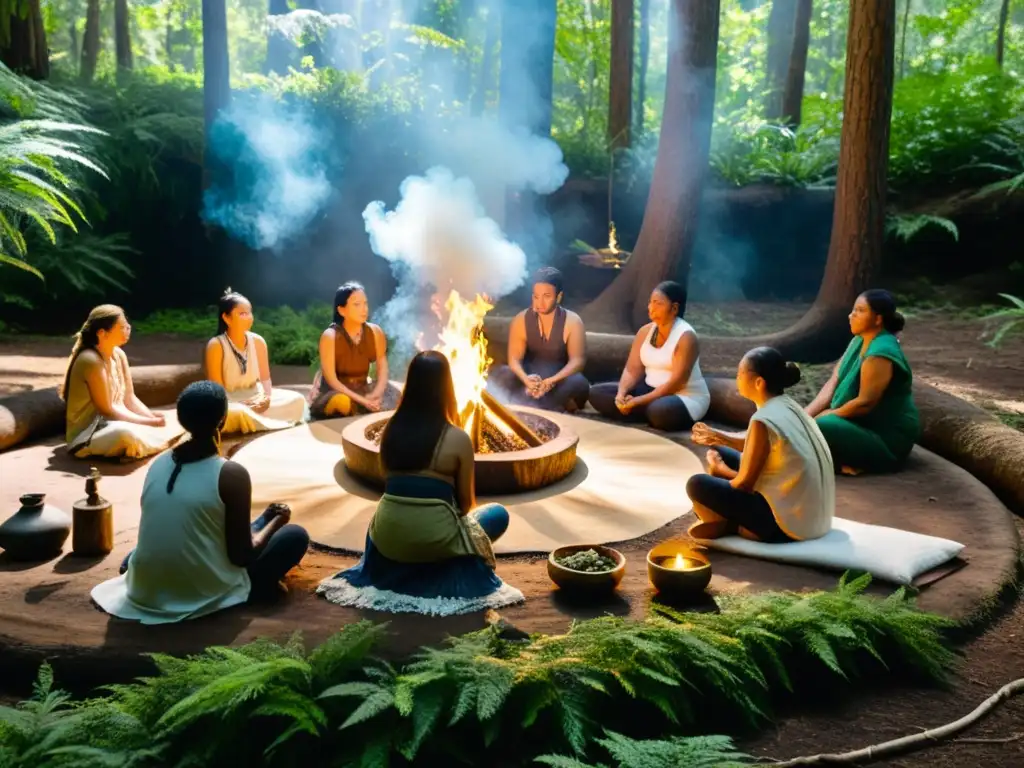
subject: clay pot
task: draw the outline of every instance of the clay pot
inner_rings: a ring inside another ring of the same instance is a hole
[[[44,503],[45,493],[33,493],[20,496],[22,507],[0,526],[0,546],[9,557],[16,560],[46,560],[60,553],[70,533],[72,520],[68,514],[56,507]]]
[[[612,548],[600,545],[568,545],[556,549],[549,554],[547,565],[548,575],[554,583],[567,592],[594,595],[613,591],[620,583],[625,573],[626,559],[622,553]],[[592,573],[572,570],[558,563],[556,559],[589,549],[595,550],[599,555],[613,559],[616,564],[612,570]]]
[[[649,551],[647,558],[648,575],[651,583],[659,593],[672,597],[694,597],[704,592],[710,583],[712,575],[712,567],[709,559],[702,549],[676,541],[670,540],[657,545]],[[677,567],[677,557],[681,559],[681,567]]]

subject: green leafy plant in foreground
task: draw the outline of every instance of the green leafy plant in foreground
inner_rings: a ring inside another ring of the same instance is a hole
[[[1005,321],[997,330],[993,338],[986,343],[992,347],[997,347],[1008,334],[1024,322],[1024,299],[1008,294],[998,294],[1002,298],[1009,302],[1012,306],[1008,308],[1002,309],[985,317],[985,320],[1000,319]]]
[[[869,579],[863,576],[826,593],[780,593],[723,598],[721,613],[685,613],[658,606],[644,622],[608,617],[574,624],[566,634],[510,642],[492,628],[450,640],[443,648],[426,648],[400,666],[370,655],[383,637],[384,626],[363,622],[347,627],[308,654],[297,637],[283,646],[265,640],[235,649],[213,648],[187,660],[154,655],[159,674],[131,684],[110,686],[107,695],[72,704],[63,699],[45,706],[50,716],[12,740],[10,724],[36,703],[0,710],[0,742],[7,746],[0,765],[59,766],[74,751],[78,765],[122,765],[129,754],[135,765],[218,765],[233,761],[274,766],[496,763],[523,764],[539,756],[571,755],[575,761],[634,751],[694,755],[694,764],[728,757],[731,743],[722,738],[635,743],[629,739],[694,735],[728,724],[747,732],[766,723],[776,703],[788,695],[825,691],[884,668],[942,682],[956,660],[946,633],[953,622],[918,610],[901,589],[885,600],[862,595]]]

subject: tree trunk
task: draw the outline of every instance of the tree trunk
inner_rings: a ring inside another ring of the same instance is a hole
[[[996,58],[997,66],[1002,70],[1004,59],[1005,41],[1006,29],[1009,16],[1010,0],[1002,0],[999,15],[996,46]]]
[[[809,363],[836,360],[850,340],[848,313],[857,296],[870,287],[879,267],[883,243],[886,205],[886,187],[894,65],[896,0],[851,3],[847,47],[843,120],[831,239],[823,281],[815,302],[805,316],[792,327],[779,333],[750,339],[751,345],[763,344],[777,347],[787,358]]]
[[[69,40],[69,58],[73,61],[79,59],[80,52],[79,47],[79,41],[77,27],[77,19],[68,24]]]
[[[812,12],[812,0],[798,0],[794,33],[782,103],[782,115],[788,124],[794,127],[800,126],[810,32],[810,24]]]
[[[655,165],[645,213],[634,252],[621,273],[582,313],[592,322],[600,319],[622,328],[636,328],[647,321],[646,305],[651,291],[662,280],[672,277],[686,284],[696,231],[702,189],[707,171],[714,103],[720,3],[716,0],[671,0],[669,7],[668,42],[668,61],[665,105]]]
[[[9,17],[6,35],[0,34],[0,61],[13,71],[37,80],[43,80],[49,77],[49,58],[44,25],[39,0],[28,0],[27,10],[14,3],[8,6]]]
[[[622,148],[630,146],[634,44],[634,0],[612,0],[611,9],[611,37],[608,135],[610,146],[614,148]]]
[[[899,57],[899,78],[901,79],[905,76],[906,50],[906,40],[912,3],[912,0],[905,0],[903,12]]]
[[[637,81],[637,96],[635,116],[636,132],[638,136],[643,133],[645,120],[646,85],[650,54],[650,0],[640,0],[639,15],[639,69]]]
[[[491,0],[486,6],[486,25],[478,83],[471,100],[471,115],[480,116],[485,112],[488,92],[492,86],[495,55],[501,29],[500,23],[501,19],[499,0]]]
[[[284,36],[280,31],[268,26],[267,52],[265,62],[265,73],[272,73],[284,74],[288,71],[289,55],[294,46]],[[273,16],[285,15],[290,12],[288,0],[269,0],[268,15]]]
[[[100,0],[88,0],[86,14],[86,21],[82,45],[80,68],[80,78],[87,83],[93,80],[97,64],[100,44]]]
[[[204,116],[206,144],[204,168],[204,187],[208,187],[211,181],[219,177],[221,169],[215,167],[209,140],[211,129],[220,111],[228,106],[231,97],[229,56],[225,0],[202,0],[204,108]]]
[[[767,27],[767,50],[764,115],[766,120],[777,121],[784,117],[783,102],[789,70],[795,30],[797,10],[797,0],[773,0]]]
[[[114,8],[115,24],[115,44],[117,67],[121,70],[131,70],[133,66],[129,20],[130,20],[127,0],[115,0]]]

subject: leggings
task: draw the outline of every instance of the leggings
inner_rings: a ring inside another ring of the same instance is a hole
[[[691,501],[705,507],[729,521],[752,532],[762,541],[768,543],[781,543],[793,541],[778,525],[768,501],[759,493],[750,493],[734,488],[728,480],[705,474],[691,476],[687,483],[686,491]],[[713,449],[718,452],[727,466],[738,472],[742,453],[724,446],[717,446]]]
[[[285,576],[291,569],[298,565],[308,548],[310,539],[305,529],[297,525],[287,524],[274,533],[255,559],[247,567],[251,585],[251,596],[272,590]],[[270,521],[265,512],[251,523],[252,533],[259,533]],[[134,550],[124,558],[119,571],[122,574],[126,572]]]
[[[640,423],[645,422],[657,429],[670,432],[686,430],[692,427],[694,422],[683,400],[676,395],[668,395],[659,398],[647,405],[632,409],[628,415],[621,414],[614,401],[619,387],[616,381],[593,385],[590,389],[590,403],[600,415],[612,420]],[[635,398],[649,393],[654,389],[642,381],[628,393]]]

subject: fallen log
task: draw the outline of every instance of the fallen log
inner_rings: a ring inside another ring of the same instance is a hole
[[[65,426],[65,405],[55,387],[12,395],[0,400],[0,451],[8,450],[24,442],[61,434]],[[203,373],[201,365],[162,365],[132,367],[132,377],[136,394],[146,405],[155,407],[172,404],[187,385],[202,378]]]

